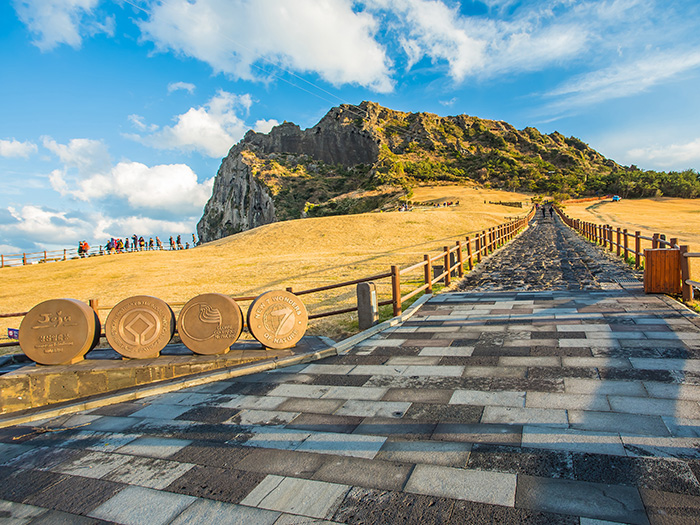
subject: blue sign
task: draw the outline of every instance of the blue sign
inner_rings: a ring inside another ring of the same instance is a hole
[[[18,340],[19,338],[19,331],[18,329],[8,328],[7,331],[8,334],[8,338]]]

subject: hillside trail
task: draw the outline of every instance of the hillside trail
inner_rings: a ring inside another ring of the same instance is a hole
[[[621,258],[586,240],[567,227],[556,215],[543,217],[538,212],[530,223],[529,228],[509,244],[483,261],[458,284],[459,291],[527,291],[588,290],[619,289],[621,284],[630,285],[642,279],[642,274],[623,262]]]

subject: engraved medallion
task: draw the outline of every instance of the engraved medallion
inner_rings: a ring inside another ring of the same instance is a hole
[[[99,340],[100,330],[99,319],[93,309],[83,302],[72,299],[53,299],[38,304],[26,314],[20,326],[19,337],[20,347],[29,358],[38,363],[46,365],[71,364],[81,360],[86,353],[96,346]]]
[[[273,349],[283,349],[293,347],[305,334],[308,324],[308,314],[306,308],[299,298],[290,292],[282,291],[269,291],[256,298],[249,308],[247,316],[248,327],[251,333],[263,346]]]
[[[198,354],[207,355],[222,354],[228,352],[231,345],[240,337],[243,326],[243,318],[241,310],[236,301],[225,295],[216,293],[200,294],[186,303],[179,314],[177,322],[177,330],[182,341],[189,349]]]
[[[107,339],[111,347],[123,356],[129,358],[140,359],[157,357],[162,349],[168,344],[174,335],[175,325],[175,318],[172,310],[169,305],[160,299],[149,296],[134,296],[120,302],[110,311],[105,324],[105,330]]]

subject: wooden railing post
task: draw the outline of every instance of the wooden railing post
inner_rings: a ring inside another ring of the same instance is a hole
[[[23,253],[23,265],[27,265],[27,262],[26,253]]]
[[[473,270],[473,256],[472,251],[471,240],[470,235],[466,237],[467,248],[467,252],[469,268],[470,271]]]
[[[617,238],[616,236],[617,241],[616,243],[617,245],[617,249],[616,251],[618,258],[621,254],[621,249],[622,251],[621,244],[621,228],[617,226],[616,234],[617,232]]]
[[[45,249],[43,253],[44,254],[43,261],[45,264],[47,261],[47,252]]]
[[[678,247],[678,238],[670,238],[670,244],[669,248],[674,249],[677,247]]]
[[[614,249],[613,228],[612,226],[608,226],[609,246],[609,250],[612,252]]]
[[[641,231],[635,231],[635,269],[639,269],[641,265]]]
[[[63,261],[66,261],[67,259],[67,249],[64,249],[63,252]]]
[[[0,255],[0,268],[4,268],[4,255]]]
[[[652,236],[652,249],[658,249],[659,247],[659,233],[654,233]]]
[[[451,282],[451,275],[450,254],[449,247],[444,245],[443,249],[444,253],[443,260],[444,258],[444,268],[446,273],[444,279],[445,286],[450,286]]]
[[[430,257],[427,253],[424,256],[425,265],[424,268],[424,280],[427,287],[424,293],[427,294],[432,294],[432,267]]]
[[[394,317],[401,315],[402,311],[402,301],[400,283],[400,274],[399,267],[393,264],[391,268],[392,296],[393,312]]]
[[[682,295],[682,297],[684,302],[692,302],[694,293],[692,285],[686,283],[690,278],[689,258],[684,255],[688,253],[689,249],[688,245],[680,246],[681,266]]]
[[[625,261],[627,261],[629,256],[628,235],[628,230],[624,228],[623,233],[624,253],[624,257]]]
[[[463,256],[462,248],[462,244],[461,241],[456,241],[457,250],[458,268],[458,275],[461,279],[464,275]]]

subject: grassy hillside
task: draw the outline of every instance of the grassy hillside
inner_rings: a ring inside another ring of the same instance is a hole
[[[417,188],[415,199],[423,201],[460,200],[460,206],[418,208],[411,212],[374,213],[295,220],[271,224],[209,243],[194,249],[176,252],[142,252],[12,268],[0,270],[3,283],[0,293],[0,313],[26,311],[41,301],[53,298],[98,299],[101,306],[111,306],[132,295],[143,294],[156,296],[169,302],[185,302],[199,293],[216,292],[237,295],[254,295],[267,290],[285,288],[305,289],[357,278],[387,271],[391,264],[406,266],[422,260],[423,254],[439,250],[470,232],[483,229],[501,222],[507,217],[523,213],[527,210],[488,204],[483,201],[528,201],[530,197],[520,194],[476,189],[459,186]],[[354,288],[346,288],[347,292],[338,299],[337,292],[305,296],[304,300],[312,313],[355,303]],[[328,321],[313,328],[316,332],[326,331],[332,335],[339,333],[337,328],[330,329]],[[0,320],[0,333],[5,334],[7,326],[18,327],[19,320]],[[104,311],[100,313],[104,321],[108,312]],[[380,291],[385,294],[388,290],[385,285]]]

